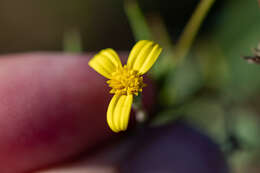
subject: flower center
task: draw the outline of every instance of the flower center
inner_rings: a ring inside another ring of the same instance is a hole
[[[138,95],[138,92],[142,92],[142,88],[146,86],[145,85],[143,82],[143,78],[139,73],[138,71],[130,69],[125,65],[124,67],[120,68],[115,72],[112,74],[113,78],[107,81],[109,87],[113,88],[110,91],[110,93],[120,95],[126,95],[133,94]]]

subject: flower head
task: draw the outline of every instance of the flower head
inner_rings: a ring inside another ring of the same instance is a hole
[[[116,52],[112,49],[106,49],[102,50],[92,58],[89,62],[89,66],[99,73],[110,80],[106,81],[111,88],[110,93],[114,95],[110,102],[107,112],[107,121],[110,128],[115,132],[123,131],[127,129],[131,107],[133,100],[133,96],[139,94],[143,89],[146,85],[143,83],[143,79],[142,75],[146,73],[150,69],[157,59],[163,49],[157,44],[151,41],[145,40],[141,40],[135,45],[131,51],[126,65],[123,66]]]

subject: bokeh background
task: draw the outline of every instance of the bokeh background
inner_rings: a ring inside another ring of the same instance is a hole
[[[142,38],[150,38],[162,44],[164,48],[162,59],[154,68],[152,73],[158,84],[158,105],[155,115],[151,121],[151,126],[158,126],[180,119],[199,129],[216,142],[224,153],[232,171],[236,173],[260,171],[260,109],[259,105],[260,99],[260,66],[256,64],[249,64],[241,57],[253,54],[252,49],[256,47],[260,41],[260,10],[257,0],[217,0],[203,23],[197,36],[183,63],[167,71],[167,75],[164,75],[164,60],[175,58],[173,46],[177,43],[185,25],[199,2],[199,0],[192,1],[188,0],[139,0],[137,11],[131,7],[130,1],[114,0],[76,0],[72,1],[64,0],[47,0],[43,1],[27,0],[22,1],[16,0],[0,0],[0,54],[41,51],[92,52],[97,51],[103,48],[111,47],[117,50],[130,50],[135,41]],[[147,23],[147,28],[138,26],[142,26]]]

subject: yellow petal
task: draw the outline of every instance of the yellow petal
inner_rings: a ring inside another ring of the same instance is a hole
[[[133,100],[133,95],[114,95],[109,105],[109,107],[107,113],[107,118],[108,124],[112,131],[117,132],[126,130],[127,128],[128,123],[131,109],[131,107]]]
[[[118,132],[117,128],[115,127],[113,118],[115,109],[118,101],[120,97],[119,95],[114,95],[109,104],[107,112],[107,120],[108,124],[112,131],[117,132]]]
[[[118,131],[121,131],[120,125],[121,127],[120,121],[122,114],[122,112],[124,104],[126,97],[126,95],[121,95],[115,107],[113,118],[113,121],[115,126]]]
[[[89,66],[93,68],[96,71],[105,77],[109,79],[111,79],[112,75],[112,73],[116,71],[118,69],[116,68],[122,67],[122,65],[120,60],[117,54],[114,50],[109,48],[110,49],[105,49],[101,51],[92,58],[89,62]]]
[[[120,125],[121,130],[126,130],[128,126],[129,118],[130,114],[133,101],[133,95],[127,95],[125,100],[123,108],[121,113],[122,115],[120,121],[121,127]]]
[[[146,45],[148,41],[146,40],[142,40],[138,42],[137,42],[132,49],[130,53],[128,58],[127,65],[131,70],[132,68],[133,67],[137,57],[141,50],[145,45],[145,43]]]
[[[142,64],[139,70],[139,73],[143,74],[147,72],[153,65],[156,61],[160,54],[162,50],[162,49],[157,43],[153,48],[149,55]]]
[[[129,56],[129,58],[127,64],[128,67],[137,71],[142,74],[146,73],[152,66],[157,59],[160,54],[162,49],[161,49],[159,45],[151,41],[145,40],[141,40],[134,46]]]

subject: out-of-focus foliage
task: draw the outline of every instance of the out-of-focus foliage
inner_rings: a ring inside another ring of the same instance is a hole
[[[216,26],[213,30],[211,36],[218,44],[229,65],[230,78],[229,83],[228,90],[238,94],[232,94],[233,99],[245,99],[249,97],[253,96],[259,91],[260,85],[260,81],[259,74],[260,70],[259,66],[246,64],[244,60],[240,56],[246,55],[250,55],[252,48],[256,47],[260,39],[259,37],[260,25],[259,21],[260,17],[260,11],[255,1],[250,1],[246,2],[242,0],[238,1],[228,1],[225,8],[219,15],[216,21]]]
[[[223,150],[227,155],[233,170],[236,172],[249,171],[260,171],[258,167],[260,158],[260,140],[259,136],[260,128],[260,110],[259,106],[260,96],[260,65],[249,64],[241,57],[252,54],[252,48],[255,48],[260,41],[260,10],[256,1],[232,0],[228,0],[223,3],[223,7],[213,16],[213,22],[211,22],[211,27],[204,26],[207,30],[206,34],[200,34],[193,45],[191,50],[183,63],[169,70],[163,70],[168,67],[162,64],[163,60],[154,67],[155,71],[167,71],[167,75],[164,75],[164,79],[159,81],[160,88],[159,93],[159,102],[162,108],[152,122],[151,125],[157,125],[164,124],[177,119],[183,119],[194,126],[198,127],[220,144]],[[160,41],[160,31],[166,31],[161,28],[162,21],[156,20],[152,22],[151,29],[156,38]],[[165,62],[170,63],[171,62],[164,59],[175,58],[173,46],[168,44],[164,50],[164,56],[160,56]],[[166,33],[162,32],[161,38],[165,38]],[[146,19],[151,22],[151,17]]]

